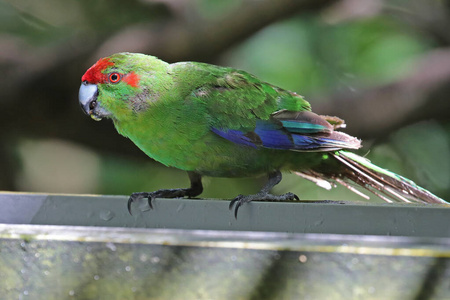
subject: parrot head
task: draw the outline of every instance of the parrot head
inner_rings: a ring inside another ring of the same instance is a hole
[[[127,117],[134,111],[130,106],[130,102],[146,90],[154,85],[154,81],[150,83],[146,80],[156,77],[158,73],[165,69],[167,63],[160,60],[155,57],[142,54],[132,53],[117,53],[99,60],[85,72],[81,79],[82,81],[79,91],[79,102],[83,111],[93,119],[98,121],[103,118],[122,119]]]

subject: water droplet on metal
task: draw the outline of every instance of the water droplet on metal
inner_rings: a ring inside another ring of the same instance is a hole
[[[102,210],[100,213],[100,218],[105,221],[108,221],[112,219],[115,215],[112,211],[108,210]]]
[[[177,208],[177,212],[179,212],[184,209],[185,206],[182,202]]]
[[[138,209],[143,212],[151,210],[151,207],[149,205],[147,200],[142,198],[140,202],[139,200]]]
[[[141,262],[146,262],[148,259],[147,255],[145,254],[141,254],[139,258]]]
[[[114,250],[115,252],[117,248],[114,243],[110,242],[106,243],[105,246],[109,249],[114,252]]]
[[[314,226],[319,226],[323,224],[324,220],[323,219],[321,220],[317,220],[315,223],[314,221]]]

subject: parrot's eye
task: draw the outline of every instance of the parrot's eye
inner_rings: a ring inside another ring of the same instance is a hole
[[[109,81],[112,83],[118,83],[121,79],[121,74],[119,73],[114,72],[109,75]]]

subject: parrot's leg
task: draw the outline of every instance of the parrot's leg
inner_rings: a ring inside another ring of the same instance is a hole
[[[188,171],[188,174],[191,184],[190,188],[168,189],[163,189],[152,192],[138,192],[131,194],[127,205],[129,213],[131,214],[131,205],[133,202],[137,202],[141,199],[148,198],[148,203],[151,209],[153,208],[152,204],[152,200],[156,198],[173,198],[184,197],[186,196],[190,198],[202,194],[203,188],[200,174],[192,171]]]
[[[281,171],[277,170],[269,173],[268,176],[269,178],[267,183],[263,187],[257,194],[249,195],[245,196],[243,195],[239,195],[231,201],[229,206],[230,210],[235,206],[234,210],[235,218],[237,218],[237,214],[239,207],[246,203],[250,202],[254,200],[269,201],[288,201],[299,200],[298,196],[292,193],[288,193],[281,195],[274,195],[269,193],[271,189],[281,181],[282,177]]]

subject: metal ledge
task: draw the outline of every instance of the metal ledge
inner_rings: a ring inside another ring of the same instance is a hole
[[[449,299],[450,265],[450,207],[433,205],[365,205],[354,203],[339,204],[254,202],[241,207],[237,221],[228,209],[229,201],[177,199],[156,199],[153,211],[144,202],[133,207],[134,216],[128,215],[125,196],[91,196],[0,193],[0,232],[0,299],[97,299],[101,300],[180,299],[419,299]]]
[[[364,204],[350,202],[343,204],[321,203],[294,203],[252,202],[240,208],[238,218],[235,220],[233,213],[228,209],[229,201],[204,199],[156,199],[153,204],[154,210],[150,209],[145,202],[133,206],[133,216],[129,215],[126,208],[127,196],[105,196],[57,195],[14,193],[0,193],[0,223],[15,224],[86,226],[148,228],[193,229],[200,230],[250,231],[360,235],[368,235],[449,238],[450,234],[450,205]]]

